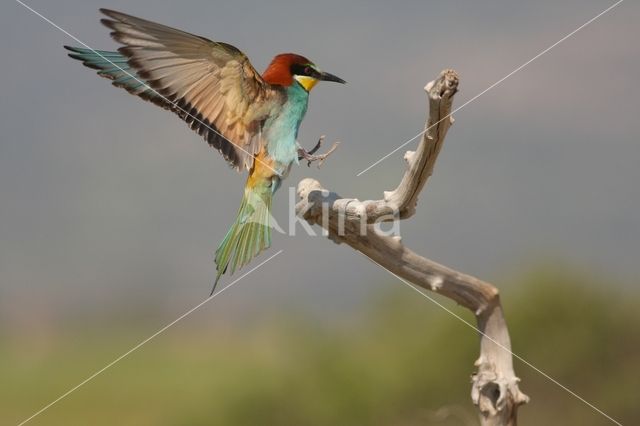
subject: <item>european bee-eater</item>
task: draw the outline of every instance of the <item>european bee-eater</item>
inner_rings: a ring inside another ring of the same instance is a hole
[[[82,61],[85,66],[98,70],[98,75],[111,79],[113,85],[175,113],[222,155],[238,171],[249,170],[241,204],[235,221],[215,252],[217,275],[213,289],[222,275],[230,268],[231,273],[245,265],[271,244],[271,230],[269,222],[272,197],[292,165],[299,161],[298,131],[307,109],[309,93],[319,80],[346,83],[341,79],[320,69],[304,56],[288,53],[276,55],[261,77],[243,52],[233,46],[111,10],[100,9],[109,18],[100,21],[112,30],[111,36],[122,45],[116,52],[65,46],[71,52],[70,57]]]

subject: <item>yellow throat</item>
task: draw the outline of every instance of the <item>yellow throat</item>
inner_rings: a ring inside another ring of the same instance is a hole
[[[309,76],[305,76],[295,75],[294,77],[305,89],[308,92],[317,84],[318,80],[314,78]]]

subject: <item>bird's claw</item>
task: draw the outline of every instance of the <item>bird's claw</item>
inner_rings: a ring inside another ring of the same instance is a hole
[[[319,149],[324,141],[325,137],[325,135],[321,135],[318,141],[314,147],[309,151],[307,153],[311,155],[315,154]]]
[[[303,148],[299,146],[298,149],[298,160],[307,160],[308,164],[307,164],[309,168],[313,161],[318,161],[318,168],[320,168],[326,158],[332,153],[336,150],[340,142],[336,141],[332,146],[326,153],[322,154],[315,155],[321,146],[326,136],[322,135],[319,139],[315,146],[309,151],[307,151]]]

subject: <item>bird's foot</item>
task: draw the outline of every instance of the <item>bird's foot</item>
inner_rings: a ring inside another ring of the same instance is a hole
[[[340,142],[336,141],[332,146],[326,153],[316,155],[315,153],[319,150],[326,136],[322,135],[314,147],[310,151],[306,151],[305,149],[298,145],[298,160],[307,160],[308,164],[307,164],[309,168],[313,161],[318,161],[318,168],[320,168],[326,158],[336,150]]]

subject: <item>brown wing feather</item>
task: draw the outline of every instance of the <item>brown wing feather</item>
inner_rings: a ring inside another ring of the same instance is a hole
[[[264,81],[242,52],[229,44],[217,42],[156,23],[114,11],[101,9],[110,19],[102,19],[103,23],[112,30],[112,37],[124,46],[118,50],[128,58],[129,65],[155,90],[169,101],[169,108],[187,122],[192,129],[204,137],[210,145],[216,148],[233,167],[239,170],[252,168],[255,155],[262,149],[259,134],[262,123],[282,98],[282,92]]]

